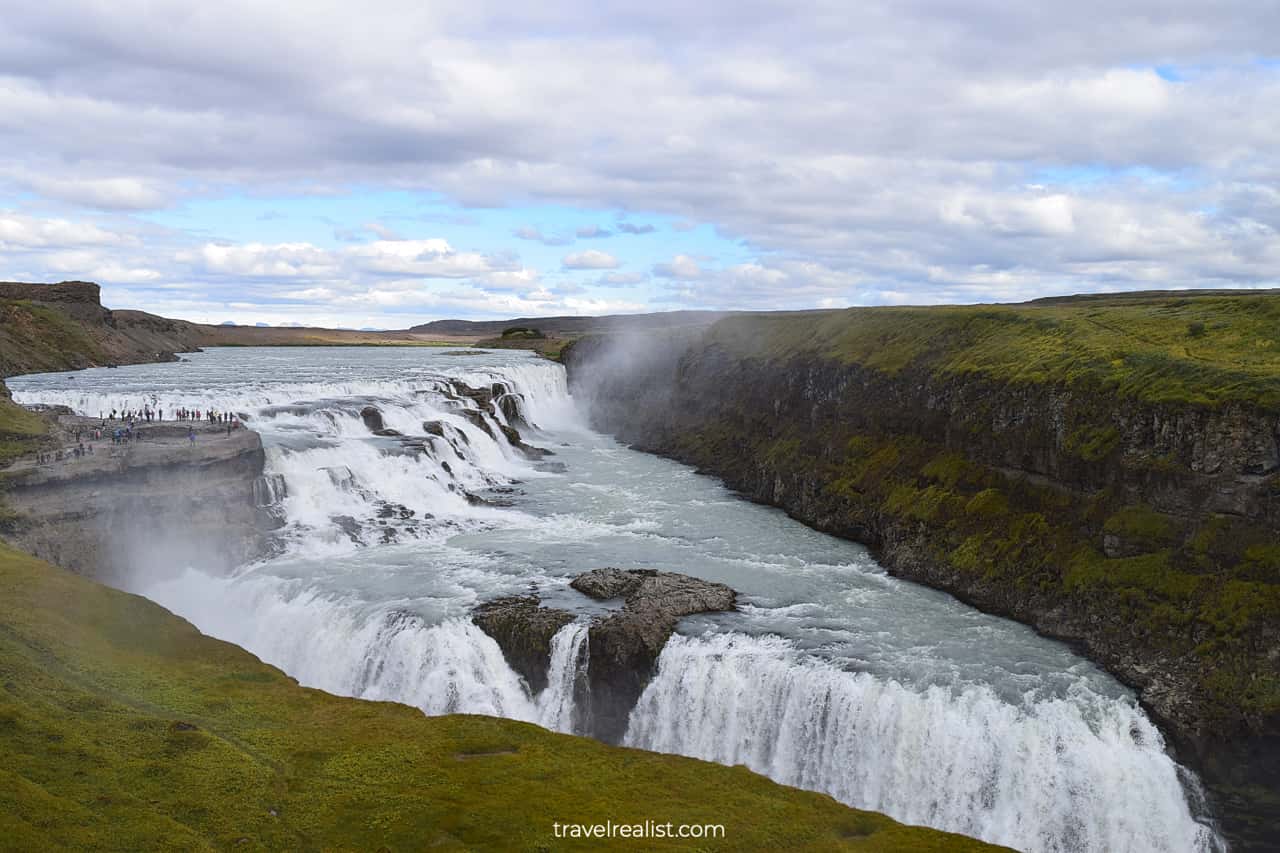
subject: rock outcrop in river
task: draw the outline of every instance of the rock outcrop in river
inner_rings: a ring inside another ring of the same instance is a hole
[[[619,742],[626,729],[628,715],[653,673],[657,659],[680,619],[691,614],[733,610],[737,594],[728,586],[680,574],[646,569],[602,568],[583,573],[570,582],[573,588],[598,601],[621,601],[621,608],[593,619],[588,631],[587,674],[586,717],[583,724],[588,734],[609,742]],[[536,692],[546,687],[552,637],[576,617],[566,610],[543,607],[536,596],[502,598],[482,604],[472,612],[475,623],[498,642],[508,662]]]

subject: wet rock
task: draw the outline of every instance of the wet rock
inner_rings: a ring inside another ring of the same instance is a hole
[[[542,607],[538,596],[500,598],[481,604],[472,613],[473,622],[497,642],[509,664],[524,678],[532,692],[537,693],[546,687],[552,637],[565,625],[574,620],[573,614],[562,610]]]
[[[592,621],[588,634],[588,691],[584,716],[586,733],[609,742],[619,742],[625,732],[628,716],[653,673],[659,654],[681,618],[687,615],[734,609],[737,594],[728,586],[680,574],[641,569],[629,570],[606,568],[580,574],[570,585],[596,600],[624,599],[622,608]],[[473,610],[473,621],[498,642],[511,665],[523,675],[535,691],[545,687],[551,640],[556,632],[575,617],[566,611],[542,607],[537,596],[497,599]]]
[[[520,405],[521,399],[519,395],[513,394],[505,394],[497,398],[497,406],[509,423],[521,425],[526,423],[522,415]]]
[[[401,453],[404,455],[416,456],[425,455],[431,455],[432,449],[425,443],[420,441],[406,440],[401,442]]]
[[[380,504],[377,511],[377,517],[380,519],[398,518],[402,520],[407,520],[415,517],[416,513],[415,511],[403,505],[389,502]]]
[[[515,501],[507,497],[486,497],[470,492],[465,492],[464,497],[468,503],[473,506],[510,507],[515,505]]]
[[[376,434],[378,430],[383,430],[385,426],[382,413],[375,406],[366,406],[360,411],[360,416],[367,429]]]
[[[485,418],[481,412],[473,410],[463,410],[459,414],[465,418],[478,428],[497,441],[497,437],[490,422]]]
[[[571,582],[570,586],[588,596],[598,600],[607,600],[626,596],[639,587],[644,577],[636,572],[613,568],[596,569],[580,575]]]
[[[493,400],[495,395],[492,388],[473,388],[459,381],[455,381],[450,384],[456,396],[468,398],[474,401],[479,409],[492,413],[493,409]]]
[[[390,428],[380,428],[372,430],[372,431],[375,436],[386,437],[399,437],[403,435],[400,431]]]
[[[443,421],[435,420],[433,421],[424,421],[422,425],[424,432],[428,435],[444,438],[445,437]]]
[[[254,503],[256,507],[263,507],[274,506],[286,497],[288,493],[285,478],[279,474],[265,474],[256,478],[253,482],[253,489]]]
[[[350,538],[353,543],[360,545],[365,544],[362,535],[362,529],[360,524],[354,517],[343,515],[331,516],[331,522]]]
[[[681,574],[651,570],[605,568],[579,575],[570,586],[597,600],[624,599],[624,608],[594,622],[589,631],[590,726],[592,735],[609,742],[618,742],[624,734],[630,712],[651,677],[659,655],[680,619],[691,614],[731,610],[735,607],[736,594],[730,587]]]

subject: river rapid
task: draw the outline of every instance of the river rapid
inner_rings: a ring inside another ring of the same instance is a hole
[[[267,446],[267,470],[257,497],[281,522],[273,557],[214,576],[171,561],[162,571],[141,573],[128,585],[215,636],[239,644],[308,685],[339,694],[411,703],[429,714],[460,712],[500,715],[572,732],[575,689],[588,658],[582,622],[567,626],[555,637],[549,686],[534,696],[467,613],[483,599],[536,590],[548,604],[590,614],[601,606],[567,587],[573,574],[604,566],[658,568],[727,583],[740,592],[740,612],[686,619],[661,655],[657,672],[632,713],[624,740],[628,745],[746,766],[783,783],[825,792],[848,804],[1029,851],[1213,851],[1223,847],[1204,812],[1197,779],[1169,756],[1161,735],[1127,689],[1071,650],[1013,622],[979,612],[944,594],[890,577],[861,546],[807,529],[778,510],[752,504],[682,464],[631,450],[591,430],[569,394],[562,366],[524,352],[409,348],[227,348],[189,355],[181,362],[19,377],[7,381],[19,402],[66,405],[86,415],[155,403],[169,413],[183,407],[243,413]],[[450,385],[455,381],[511,396],[488,415]],[[534,462],[508,443],[500,428],[510,421],[529,442],[556,454]],[[408,440],[373,435],[360,414],[369,405]]]

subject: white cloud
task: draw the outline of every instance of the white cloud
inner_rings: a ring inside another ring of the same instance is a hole
[[[333,254],[307,243],[290,243],[269,245],[258,243],[230,245],[208,243],[202,247],[195,258],[189,253],[180,254],[178,260],[200,262],[206,271],[242,277],[291,278],[301,277],[320,278],[336,274],[337,268]]]
[[[28,178],[24,181],[31,190],[46,197],[92,208],[111,210],[145,210],[165,207],[168,203],[167,195],[148,181],[128,177],[65,179],[37,176]]]
[[[646,281],[648,277],[642,273],[632,272],[613,272],[603,274],[595,283],[600,286],[609,287],[619,287],[636,285]]]
[[[572,237],[556,234],[545,234],[536,226],[522,226],[512,233],[518,239],[538,242],[548,246],[558,246],[569,245],[574,241]]]
[[[618,260],[612,255],[606,252],[595,250],[586,250],[581,252],[568,254],[562,260],[562,264],[565,269],[584,270],[616,269],[620,265]]]
[[[0,248],[55,248],[91,245],[97,246],[122,245],[133,242],[132,237],[101,228],[91,223],[75,222],[59,218],[50,219],[0,211]]]
[[[686,250],[697,222],[754,261],[722,268],[686,255],[654,268],[655,282],[601,278],[582,287],[636,285],[688,304],[741,299],[784,307],[855,302],[1003,299],[1099,288],[1251,285],[1279,279],[1280,69],[1256,59],[1273,54],[1280,7],[1246,0],[1014,5],[864,4],[686,4],[657,0],[641,10],[601,16],[580,0],[556,0],[517,10],[485,0],[427,6],[397,0],[355,17],[338,4],[255,4],[239,0],[202,9],[199,26],[172,27],[143,0],[98,4],[56,0],[10,15],[0,39],[0,126],[6,161],[0,187],[26,206],[0,214],[0,253],[11,272],[55,272],[74,258],[120,279],[206,290],[209,305],[237,286],[261,306],[285,290],[388,293],[367,300],[411,298],[387,281],[454,282],[488,308],[565,304],[524,298],[543,286],[505,247],[507,232],[475,250],[432,245],[369,222],[341,249],[319,247],[276,223],[259,242],[220,240],[216,221],[153,227],[127,212],[161,206],[176,198],[399,191],[478,206],[467,214],[483,222],[487,206],[563,206],[581,221],[615,222],[558,234],[528,224],[513,237],[556,247],[595,236],[650,232],[643,220],[670,222],[668,254]],[[565,268],[616,269],[612,254],[566,256]],[[431,310],[464,309],[437,296]]]
[[[654,265],[653,274],[660,277],[690,281],[702,277],[702,271],[697,261],[688,255],[680,254],[674,257],[671,262]]]
[[[374,234],[381,240],[386,241],[396,241],[404,239],[394,229],[377,222],[369,222],[363,226],[365,230]]]

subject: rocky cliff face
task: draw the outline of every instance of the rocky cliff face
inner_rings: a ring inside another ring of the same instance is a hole
[[[113,311],[102,306],[98,284],[75,281],[46,284],[0,282],[0,377],[35,372],[74,369],[101,365],[173,360],[176,352],[192,351],[200,345],[201,333],[196,325],[135,311]]]
[[[1259,841],[1254,823],[1280,785],[1275,769],[1280,739],[1280,414],[1242,403],[1216,406],[1143,402],[1061,384],[1003,383],[976,375],[943,375],[911,367],[891,373],[824,356],[731,352],[709,335],[674,342],[587,338],[565,353],[574,395],[586,399],[595,424],[631,444],[694,464],[755,500],[775,504],[812,526],[871,545],[892,572],[950,592],[988,611],[1007,615],[1074,643],[1133,687],[1189,759],[1203,768],[1242,847]]]
[[[168,574],[187,566],[224,571],[261,554],[274,520],[270,506],[262,506],[260,482],[265,458],[258,434],[243,429],[231,435],[202,427],[195,446],[186,441],[186,426],[144,428],[145,439],[129,445],[98,442],[93,455],[36,465],[31,459],[20,460],[6,472],[6,501],[11,513],[4,526],[5,537],[23,550],[73,571],[115,585],[127,586],[139,577],[155,573]],[[63,415],[61,429],[75,429],[83,419]]]

